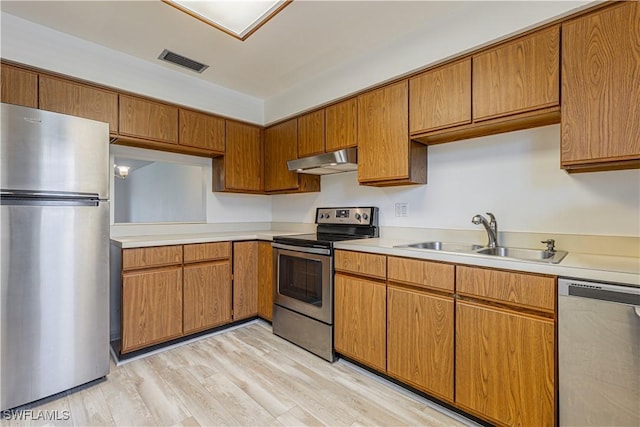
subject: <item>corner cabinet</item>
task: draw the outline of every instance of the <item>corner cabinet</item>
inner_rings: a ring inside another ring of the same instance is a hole
[[[265,191],[268,193],[288,193],[320,191],[320,176],[307,175],[289,171],[287,165],[287,160],[293,160],[298,158],[298,132],[297,119],[292,119],[268,128],[265,131]]]
[[[640,168],[640,69],[638,65],[640,54],[640,3],[628,1],[579,17],[562,24],[562,119],[561,132],[562,136],[561,157],[562,167],[571,172],[634,168]]]
[[[385,186],[409,184],[425,184],[427,180],[427,147],[409,139],[409,106],[408,79],[400,82],[367,92],[358,97],[358,178],[360,185]]]

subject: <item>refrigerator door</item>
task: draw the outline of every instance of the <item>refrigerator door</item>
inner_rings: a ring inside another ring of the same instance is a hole
[[[101,199],[108,199],[110,173],[109,158],[109,133],[108,124],[86,119],[45,111],[2,103],[1,108],[0,171],[0,189],[18,192],[25,191],[48,193],[78,193],[96,196]]]
[[[59,201],[17,200],[1,198],[0,203],[1,226],[0,233],[1,251],[0,268],[0,410],[12,408],[46,397],[104,376],[109,372],[109,202],[70,200]]]

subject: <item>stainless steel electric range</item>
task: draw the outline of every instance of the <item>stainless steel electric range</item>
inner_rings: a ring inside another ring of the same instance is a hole
[[[378,207],[341,207],[339,208],[317,208],[315,222],[317,226],[316,233],[310,234],[279,236],[273,237],[274,273],[275,293],[274,297],[273,332],[286,339],[331,362],[335,360],[333,345],[334,299],[334,242],[375,237],[379,236]]]

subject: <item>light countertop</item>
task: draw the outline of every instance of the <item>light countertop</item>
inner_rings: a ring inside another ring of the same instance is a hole
[[[485,255],[444,252],[417,249],[397,248],[393,246],[417,242],[413,240],[382,238],[362,239],[336,243],[335,248],[340,249],[422,259],[503,269],[560,276],[581,279],[619,283],[640,287],[640,258],[586,254],[571,252],[558,264],[554,264],[503,259]],[[122,248],[132,248],[184,244],[226,241],[260,240],[271,241],[273,236],[299,234],[301,231],[265,230],[235,231],[157,235],[147,235],[115,237],[111,239],[112,243]]]
[[[575,253],[570,253],[558,264],[553,264],[506,259],[502,259],[492,256],[474,254],[443,252],[429,250],[402,248],[397,248],[393,246],[416,242],[408,240],[378,238],[380,239],[363,239],[336,243],[335,248],[340,249],[431,260],[527,272],[561,276],[566,277],[627,284],[640,287],[640,259],[632,257],[609,256]]]

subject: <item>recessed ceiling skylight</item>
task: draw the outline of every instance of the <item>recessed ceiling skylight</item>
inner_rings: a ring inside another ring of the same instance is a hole
[[[194,0],[161,0],[164,2],[188,14],[193,17],[213,26],[238,39],[244,40],[289,4],[293,0],[216,0],[212,1]]]

